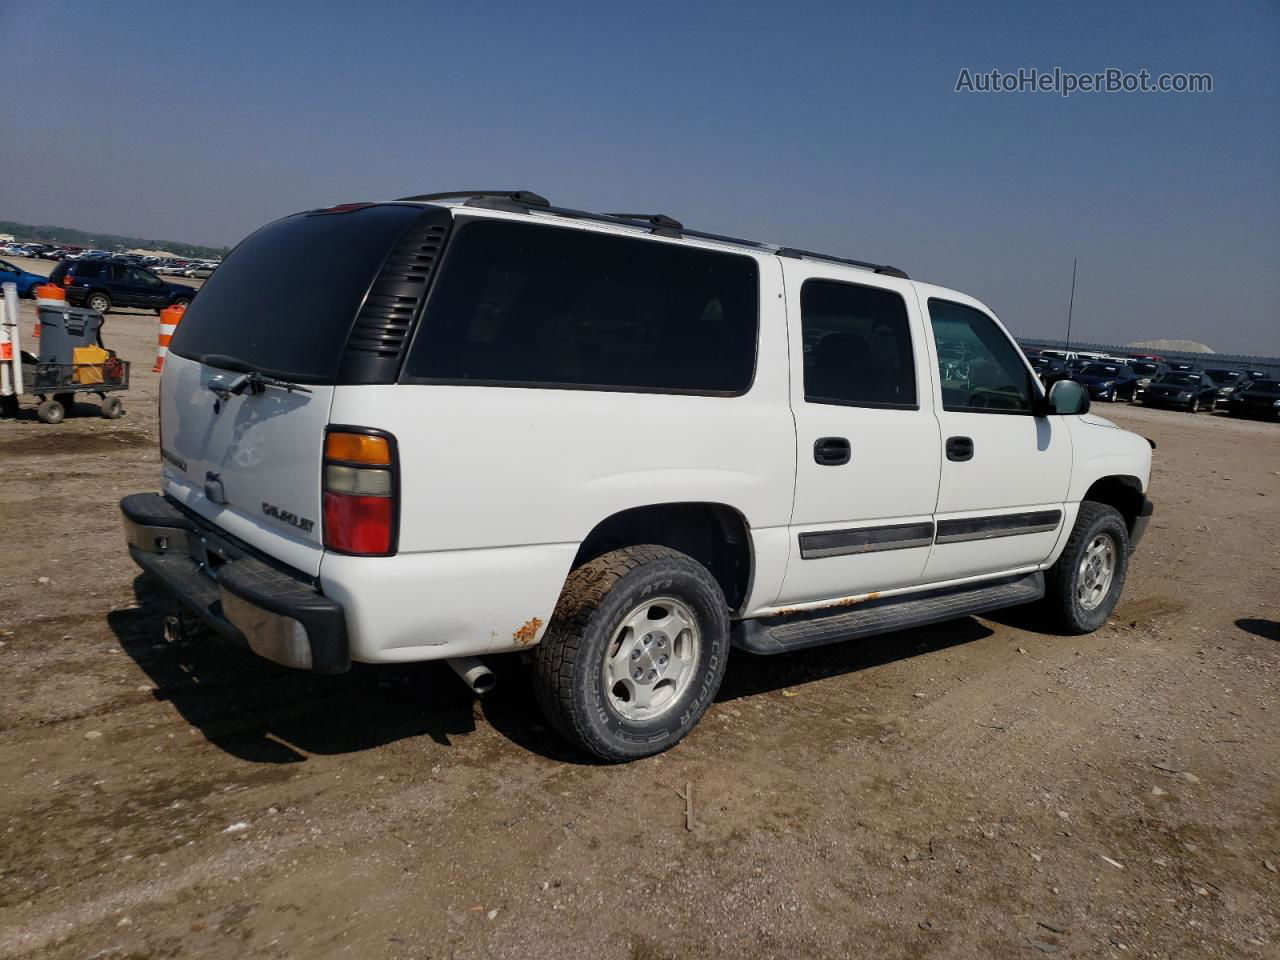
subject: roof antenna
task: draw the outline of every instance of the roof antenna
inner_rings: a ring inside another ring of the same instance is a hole
[[[1065,353],[1070,351],[1072,317],[1078,258],[1073,258],[1073,267],[1067,324],[1066,341],[1064,352]]]

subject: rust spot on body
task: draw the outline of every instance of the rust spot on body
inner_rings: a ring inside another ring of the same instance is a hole
[[[540,618],[532,617],[514,632],[513,639],[518,644],[525,645],[532,642],[543,622]]]
[[[873,592],[863,596],[849,597],[813,606],[780,608],[774,612],[772,616],[782,616],[796,614],[801,614],[839,607],[847,607],[873,601],[880,597],[880,592]]]

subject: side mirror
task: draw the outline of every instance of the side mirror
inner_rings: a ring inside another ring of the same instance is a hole
[[[1054,384],[1048,395],[1049,412],[1058,415],[1077,415],[1085,413],[1090,409],[1090,400],[1086,387],[1073,380],[1061,380]]]

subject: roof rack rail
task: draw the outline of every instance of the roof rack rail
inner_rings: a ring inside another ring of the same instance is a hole
[[[903,279],[909,279],[908,275],[900,269],[889,265],[878,264],[831,255],[790,247],[781,247],[776,250],[777,256],[798,259],[812,259],[839,263],[869,269],[878,274],[896,277]]]
[[[405,202],[428,202],[466,197],[467,205],[522,212],[535,208],[541,212],[562,217],[631,226],[648,225],[653,234],[670,237],[683,236],[740,246],[788,258],[819,260],[863,268],[878,274],[909,280],[905,272],[896,267],[779,245],[685,228],[681,222],[663,214],[613,213],[596,213],[555,206],[542,196],[530,191],[451,191],[398,198]]]
[[[417,195],[398,198],[398,202],[430,202],[439,200],[463,198],[484,198],[503,199],[522,206],[550,207],[550,201],[535,192],[523,190],[485,190],[465,191],[451,191]]]
[[[648,232],[657,234],[661,237],[678,237],[685,226],[679,220],[665,214],[603,214],[615,220],[634,220],[638,223],[646,223],[651,228]]]
[[[605,216],[628,220],[642,221],[653,225],[675,230],[683,230],[683,224],[679,221],[664,214],[611,213],[606,213]]]

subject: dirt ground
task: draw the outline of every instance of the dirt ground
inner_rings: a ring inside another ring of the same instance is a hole
[[[1015,611],[777,658],[733,654],[721,694],[694,735],[666,756],[624,766],[592,765],[543,726],[519,661],[498,658],[499,687],[477,703],[443,665],[357,669],[333,679],[290,672],[213,641],[165,640],[162,621],[171,608],[140,580],[123,547],[115,502],[125,493],[156,488],[155,315],[112,313],[104,337],[136,366],[126,419],[105,421],[88,402],[63,424],[0,422],[0,926],[0,957],[100,958],[221,957],[557,958],[782,957],[1280,957],[1280,553],[1280,426],[1119,406],[1101,411],[1158,442],[1152,492],[1158,508],[1113,621],[1084,639],[1047,635]],[[693,830],[687,830],[683,790],[693,788]]]

